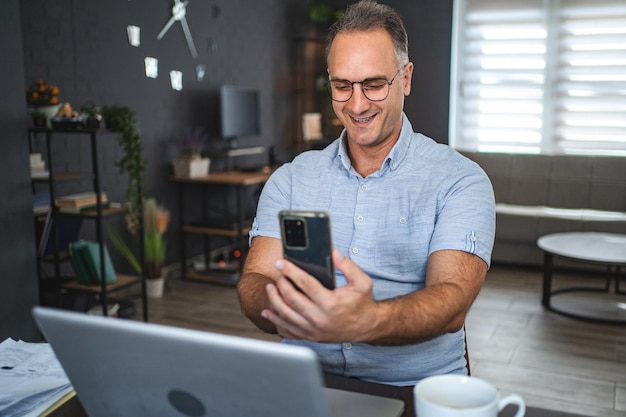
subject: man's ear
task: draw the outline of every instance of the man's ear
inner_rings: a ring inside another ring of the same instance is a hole
[[[403,76],[403,83],[404,95],[407,96],[410,94],[411,90],[411,85],[412,77],[414,66],[412,62],[410,62],[405,65]]]

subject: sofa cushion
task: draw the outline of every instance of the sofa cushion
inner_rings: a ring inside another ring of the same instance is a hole
[[[478,163],[488,175],[492,183],[496,200],[496,240],[491,260],[527,264],[542,264],[542,251],[535,245],[538,238],[549,233],[590,231],[626,234],[626,157],[596,156],[497,154],[470,152],[462,153]]]

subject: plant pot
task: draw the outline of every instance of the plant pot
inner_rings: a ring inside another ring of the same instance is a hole
[[[146,278],[146,293],[148,298],[162,298],[164,289],[164,284],[165,280],[163,276],[156,278]]]
[[[33,116],[33,126],[36,128],[46,128],[47,120],[45,116]]]
[[[46,120],[46,126],[44,127],[50,128],[52,127],[51,120],[57,113],[60,108],[62,103],[54,105],[46,106],[37,106],[29,107],[29,113],[32,114],[35,112],[42,113]]]
[[[100,129],[101,119],[95,117],[89,116],[91,117],[86,118],[84,122],[85,127],[89,129]]]
[[[188,178],[200,177],[208,175],[210,164],[210,158],[200,158],[198,159],[179,159],[173,162],[174,175],[177,177]]]

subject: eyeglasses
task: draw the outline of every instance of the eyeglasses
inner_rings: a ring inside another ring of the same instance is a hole
[[[342,102],[347,102],[352,97],[354,89],[354,84],[361,84],[361,88],[364,95],[368,100],[376,102],[385,100],[388,96],[390,91],[390,87],[401,70],[401,67],[396,73],[393,78],[389,81],[385,78],[372,78],[361,81],[353,82],[345,80],[330,80],[326,85],[328,93],[333,101]]]

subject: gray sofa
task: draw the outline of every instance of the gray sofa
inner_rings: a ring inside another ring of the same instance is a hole
[[[626,157],[595,156],[496,154],[469,152],[461,152],[481,166],[490,178],[493,185],[497,204],[496,239],[492,257],[493,263],[507,263],[540,266],[543,261],[543,254],[536,244],[538,237],[550,233],[580,231],[594,231],[626,234]],[[577,267],[581,265],[557,259],[556,265]]]

